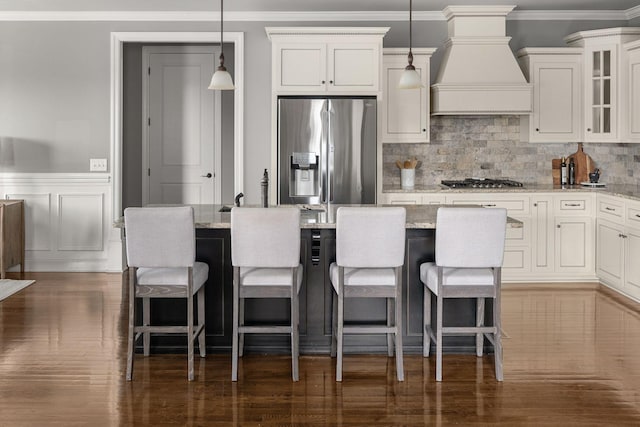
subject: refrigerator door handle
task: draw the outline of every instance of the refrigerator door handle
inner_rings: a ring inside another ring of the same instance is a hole
[[[322,129],[320,153],[321,159],[320,158],[321,172],[321,203],[325,203],[329,200],[328,187],[329,180],[328,171],[328,165],[327,161],[328,155],[328,118],[327,105],[328,101],[325,101],[324,106],[321,112]]]
[[[334,177],[333,177],[335,170],[334,171],[335,149],[333,135],[333,131],[332,126],[335,126],[332,122],[333,109],[333,105],[331,103],[328,105],[327,120],[326,124],[327,126],[327,185],[328,191],[327,198],[327,202],[334,202],[334,190],[333,185]]]

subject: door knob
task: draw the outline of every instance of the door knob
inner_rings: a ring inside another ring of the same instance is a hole
[[[212,173],[208,173],[205,175],[201,175],[201,177],[212,178]]]

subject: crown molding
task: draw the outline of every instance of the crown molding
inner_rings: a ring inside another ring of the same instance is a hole
[[[66,21],[102,22],[109,21],[168,22],[216,22],[220,20],[220,12],[206,11],[0,11],[0,21]],[[239,12],[229,11],[224,14],[225,21],[230,22],[374,22],[408,21],[408,11],[253,11]],[[507,20],[616,20],[626,21],[640,16],[640,6],[625,10],[565,10],[513,11],[507,15]],[[445,14],[441,11],[413,11],[413,21],[446,21]]]
[[[640,5],[639,5],[632,8],[626,10],[626,13],[625,11],[628,20],[634,19],[635,18],[640,17]]]

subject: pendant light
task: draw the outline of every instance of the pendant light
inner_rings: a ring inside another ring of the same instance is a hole
[[[217,69],[213,75],[209,87],[207,88],[214,90],[231,90],[235,89],[231,76],[224,65],[223,42],[223,0],[220,0],[220,28],[221,26],[220,35],[220,45],[221,51],[219,59],[220,63]]]
[[[423,86],[420,75],[416,70],[412,63],[413,63],[412,46],[412,0],[409,0],[410,5],[409,10],[409,43],[408,64],[405,69],[400,78],[398,86],[398,89],[412,89],[425,87]]]

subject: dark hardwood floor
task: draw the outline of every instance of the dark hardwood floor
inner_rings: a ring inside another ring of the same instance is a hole
[[[394,361],[382,355],[345,355],[343,384],[334,382],[334,360],[327,356],[301,356],[299,383],[290,382],[290,358],[282,356],[248,355],[241,359],[239,383],[230,382],[230,355],[210,355],[196,361],[196,382],[186,381],[186,355],[137,355],[133,383],[124,381],[127,311],[120,274],[27,273],[23,277],[37,279],[36,283],[0,303],[0,426],[80,425],[103,426],[124,425],[446,425],[640,425],[640,306],[595,284],[505,285],[503,307],[505,383],[495,382],[492,356],[454,355],[444,356],[444,382],[434,382],[434,358],[424,359],[418,355],[405,355],[405,383],[396,382]]]

